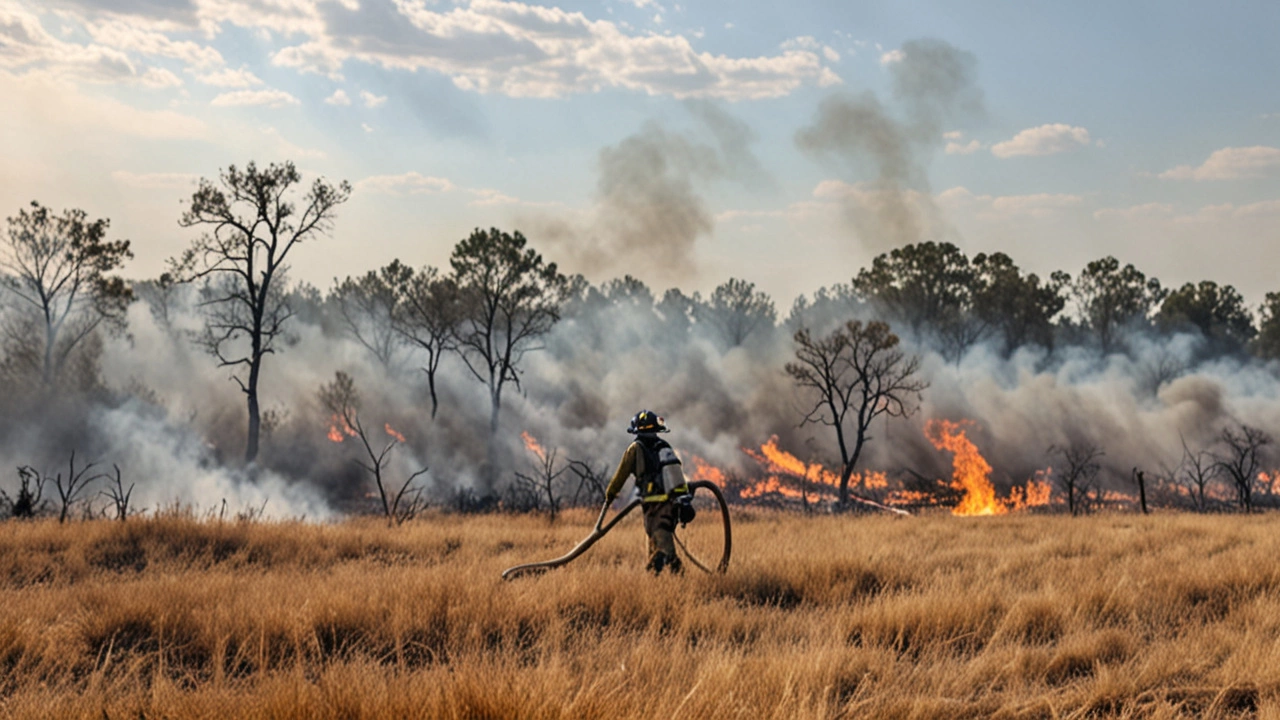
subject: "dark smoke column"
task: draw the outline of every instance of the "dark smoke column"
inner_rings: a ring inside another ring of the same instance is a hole
[[[319,177],[299,199],[294,188],[302,179],[292,162],[270,165],[261,171],[252,161],[242,170],[230,165],[215,183],[203,177],[179,223],[184,227],[203,227],[209,230],[178,259],[170,261],[174,275],[181,281],[208,280],[201,292],[201,304],[206,312],[206,327],[198,342],[216,358],[220,367],[235,368],[233,378],[247,397],[249,419],[245,459],[252,463],[258,454],[260,425],[258,384],[264,356],[275,351],[274,342],[293,313],[284,295],[287,256],[294,246],[330,230],[336,206],[348,200],[352,189],[345,180],[336,186]]]
[[[494,481],[496,470],[496,442],[503,389],[509,381],[519,387],[519,367],[526,353],[540,348],[540,340],[559,319],[560,308],[568,283],[554,263],[545,263],[541,255],[527,246],[527,239],[518,231],[511,234],[494,229],[483,231],[478,229],[455,247],[450,260],[459,294],[458,350],[468,369],[489,391],[491,402],[488,481]]]

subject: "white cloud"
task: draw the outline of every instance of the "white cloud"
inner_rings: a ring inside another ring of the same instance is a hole
[[[1182,165],[1159,174],[1161,179],[1193,180],[1197,181],[1260,178],[1280,168],[1280,148],[1264,146],[1230,147],[1215,151],[1198,167]]]
[[[365,122],[360,125],[364,132],[369,133],[374,132],[374,128]]]
[[[415,171],[411,171],[404,174],[371,176],[354,183],[357,191],[396,195],[405,194],[429,194],[447,192],[453,190],[455,186],[448,179],[430,176],[425,176]]]
[[[224,93],[215,97],[210,104],[214,106],[221,107],[263,106],[278,108],[290,105],[298,105],[299,101],[292,95],[284,91],[276,89],[263,89],[261,90],[241,90]]]
[[[148,69],[139,76],[138,81],[141,84],[149,88],[158,89],[181,86],[183,82],[177,75],[167,69],[153,67]]]
[[[529,204],[521,201],[517,198],[507,195],[495,189],[485,188],[469,189],[468,191],[477,198],[471,201],[468,205],[477,207],[488,206],[522,204]]]
[[[334,93],[323,101],[327,104],[338,106],[349,106],[353,103],[343,89],[337,89]]]
[[[361,91],[360,95],[366,108],[376,108],[382,105],[386,102],[387,98],[386,96],[379,96],[369,91]]]
[[[956,141],[961,140],[964,136],[964,132],[957,130],[953,131],[948,131],[943,134],[943,138],[947,140]]]
[[[1082,206],[1085,200],[1081,195],[1041,193],[1036,194],[995,196],[989,195],[976,195],[962,185],[944,191],[938,194],[936,199],[941,206],[954,211],[966,211],[989,218],[1000,217],[1008,218],[1018,216],[1045,217]]]
[[[225,69],[197,76],[198,80],[202,83],[216,87],[235,88],[247,88],[262,85],[263,81],[250,71],[244,68],[238,69]]]
[[[900,49],[895,49],[882,53],[879,59],[879,62],[883,67],[904,60],[906,56],[904,51]],[[878,43],[876,48],[879,48]]]
[[[799,36],[785,41],[780,45],[781,49],[788,50],[796,49],[815,50],[821,49],[822,45],[817,39],[812,36]]]
[[[142,189],[181,189],[195,186],[199,179],[198,175],[186,173],[135,173],[127,171],[119,170],[111,173],[112,179],[120,184],[131,188]]]
[[[829,46],[824,46],[822,50],[825,58],[830,62],[838,62],[841,58],[840,54],[836,50]]]
[[[994,144],[991,148],[992,155],[1002,158],[1021,156],[1041,156],[1055,154],[1075,149],[1089,144],[1090,138],[1086,128],[1057,123],[1027,129],[1020,132],[1012,139]]]
[[[945,146],[945,153],[950,155],[954,154],[965,155],[971,154],[986,147],[980,141],[973,139],[966,143],[962,143],[954,141],[947,142]]]
[[[82,44],[60,40],[45,30],[40,18],[15,2],[0,2],[0,68],[7,68],[21,74],[47,74],[98,83],[131,83],[153,88],[163,88],[181,84],[181,80],[170,71],[159,68],[139,68],[123,50],[98,43]]]
[[[105,22],[87,25],[87,30],[95,42],[117,49],[149,56],[159,56],[177,59],[191,67],[200,68],[216,67],[223,64],[223,58],[217,50],[191,41],[174,41],[163,33],[141,27],[135,21],[111,20]]]
[[[763,57],[733,57],[696,51],[688,38],[677,34],[629,34],[620,23],[589,19],[579,12],[503,0],[475,0],[459,5],[439,5],[404,0],[389,7],[384,3],[362,3],[353,15],[332,8],[320,27],[299,31],[309,39],[278,51],[271,60],[277,65],[334,76],[350,59],[401,70],[429,70],[449,76],[457,87],[469,91],[527,97],[553,97],[618,88],[658,95],[736,99],[780,97],[807,83],[833,85],[841,80],[824,64],[820,49],[796,48]]]

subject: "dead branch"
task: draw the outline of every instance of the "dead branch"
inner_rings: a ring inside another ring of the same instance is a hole
[[[113,480],[113,484],[104,489],[100,494],[110,499],[115,510],[115,519],[124,522],[130,514],[135,512],[130,507],[130,500],[135,484],[131,483],[127,490],[123,487],[121,471],[117,464],[113,463],[114,479],[104,473],[102,477]]]
[[[88,471],[94,467],[97,463],[88,463],[77,472],[75,462],[75,451],[71,451],[68,474],[65,482],[61,473],[57,474],[54,479],[54,483],[60,502],[59,522],[63,524],[67,520],[71,506],[75,503],[88,484],[100,476],[96,475],[87,477]]]

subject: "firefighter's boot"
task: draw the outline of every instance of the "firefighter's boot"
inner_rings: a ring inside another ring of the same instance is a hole
[[[646,570],[652,571],[655,575],[659,575],[668,563],[668,559],[665,553],[659,550],[654,552],[646,566]]]

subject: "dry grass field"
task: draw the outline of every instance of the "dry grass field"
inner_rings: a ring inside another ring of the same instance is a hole
[[[950,517],[818,517],[739,511],[734,564],[726,576],[651,577],[643,573],[643,538],[638,517],[629,518],[578,562],[544,575],[503,582],[499,573],[510,565],[560,554],[587,533],[593,518],[571,511],[553,526],[537,516],[432,516],[395,529],[371,520],[317,524],[209,522],[180,517],[72,523],[10,522],[0,524],[0,716],[19,718],[680,718],[1280,717],[1280,516],[1161,515]]]

